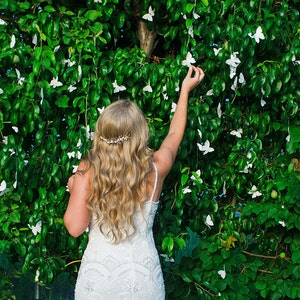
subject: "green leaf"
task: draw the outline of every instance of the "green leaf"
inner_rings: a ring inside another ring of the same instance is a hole
[[[65,95],[62,95],[64,96],[58,98],[55,102],[56,105],[61,108],[65,108],[69,107],[68,102],[69,102],[69,98]]]
[[[292,126],[290,129],[290,134],[291,142],[296,143],[300,142],[300,127],[298,127]]]
[[[100,11],[94,10],[88,10],[85,14],[84,16],[91,21],[95,21],[98,18],[102,16],[102,13]]]
[[[292,257],[292,259],[291,257],[293,263],[298,264],[300,264],[300,250],[297,250],[293,252]]]
[[[201,0],[201,1],[204,5],[205,6],[207,7],[209,4],[209,0]]]
[[[21,219],[21,215],[19,210],[16,210],[12,212],[9,217],[9,221],[13,222],[14,223],[19,223]]]
[[[255,286],[258,290],[262,290],[266,289],[267,284],[266,283],[266,282],[259,279],[259,280],[256,281]]]
[[[174,239],[171,237],[165,237],[163,240],[162,245],[162,249],[164,250],[168,250],[168,252],[172,252],[174,245]]]

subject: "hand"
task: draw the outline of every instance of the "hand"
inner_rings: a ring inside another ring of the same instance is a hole
[[[70,193],[72,192],[73,185],[74,181],[74,176],[76,175],[72,175],[68,180],[67,186]]]
[[[198,85],[203,79],[205,75],[202,69],[194,66],[191,66],[189,69],[187,74],[185,78],[182,83],[182,90],[189,92]],[[193,74],[194,71],[194,76]]]

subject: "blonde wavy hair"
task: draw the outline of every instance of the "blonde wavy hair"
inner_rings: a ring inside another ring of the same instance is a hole
[[[114,243],[118,243],[134,234],[136,230],[134,222],[134,213],[141,208],[143,202],[147,200],[147,195],[146,191],[147,183],[147,176],[150,172],[152,167],[150,159],[152,155],[152,151],[147,145],[149,137],[149,128],[146,120],[142,112],[134,102],[126,100],[118,100],[107,107],[98,119],[96,123],[93,145],[89,151],[85,160],[86,165],[92,172],[91,194],[88,200],[88,207],[95,215],[101,232]]]

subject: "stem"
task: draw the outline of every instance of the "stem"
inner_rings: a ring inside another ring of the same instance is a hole
[[[76,261],[69,262],[69,263],[64,266],[67,267],[75,263],[79,263],[82,261],[80,260],[74,260]]]

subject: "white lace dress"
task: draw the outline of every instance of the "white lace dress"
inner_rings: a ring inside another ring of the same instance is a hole
[[[79,272],[75,289],[75,300],[161,300],[165,299],[165,291],[163,277],[158,254],[154,242],[152,230],[154,217],[157,210],[158,202],[152,202],[154,196],[157,184],[157,172],[155,164],[156,178],[153,194],[148,202],[144,202],[143,211],[135,214],[135,222],[137,230],[133,237],[125,241],[118,244],[112,244],[102,235],[97,225],[92,223],[90,228],[88,244],[83,256]]]

